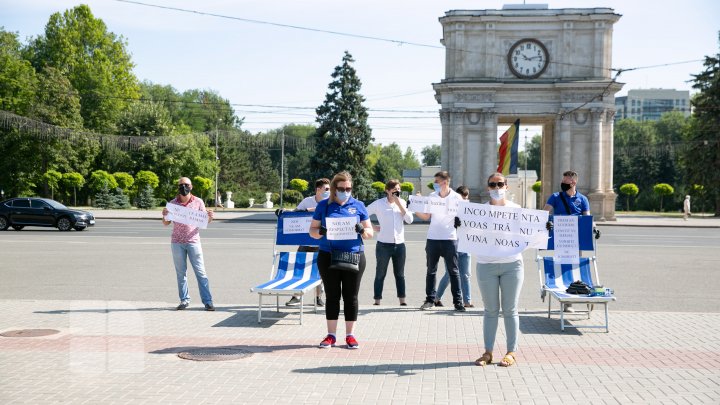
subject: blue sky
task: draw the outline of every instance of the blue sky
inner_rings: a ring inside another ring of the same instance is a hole
[[[110,30],[126,39],[140,79],[170,85],[181,91],[191,88],[214,89],[235,105],[238,116],[245,117],[245,129],[255,132],[276,128],[289,123],[314,123],[314,107],[322,103],[334,67],[339,64],[344,51],[349,50],[356,60],[355,66],[362,81],[367,107],[371,108],[370,123],[377,143],[397,142],[402,148],[411,147],[419,153],[423,146],[440,142],[440,124],[431,84],[442,80],[444,72],[444,50],[439,48],[442,31],[438,18],[446,11],[457,9],[499,9],[505,4],[523,1],[359,0],[332,1],[326,0],[279,1],[265,0],[137,0],[144,3],[181,8],[240,18],[404,41],[404,44],[357,38],[148,7],[115,0],[0,0],[0,24],[5,30],[18,32],[23,40],[42,33],[50,14],[87,3],[97,18],[101,18]],[[546,1],[550,8],[610,7],[623,16],[615,25],[613,43],[613,67],[624,69],[696,60],[718,52],[720,2],[713,0],[660,1],[642,0]],[[698,62],[624,72],[618,80],[627,84],[618,95],[626,94],[628,89],[659,88],[690,89],[690,75],[702,71],[702,63]],[[412,46],[408,42],[432,45],[428,47]]]

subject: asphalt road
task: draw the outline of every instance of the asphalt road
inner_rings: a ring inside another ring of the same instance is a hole
[[[170,228],[152,220],[117,220],[103,219],[94,227],[82,232],[63,232],[48,228],[27,228],[21,232],[12,231],[0,232],[0,299],[73,299],[153,301],[177,303],[177,292],[169,245]],[[601,280],[604,285],[615,289],[618,300],[610,310],[702,312],[720,312],[720,233],[719,229],[637,227],[603,226],[597,253]],[[206,263],[216,306],[257,303],[257,296],[248,289],[268,279],[272,260],[274,225],[268,222],[247,222],[215,221],[202,235]],[[407,294],[410,305],[420,305],[424,298],[425,262],[424,247],[427,225],[415,224],[406,228],[408,255],[406,266]],[[533,252],[525,252],[525,278],[520,305],[523,310],[537,310],[547,307],[539,298],[539,279]],[[361,288],[361,305],[371,305],[373,296],[372,287],[375,270],[374,241],[367,245],[368,266]],[[384,305],[396,305],[394,281],[390,272],[385,282]],[[194,275],[190,275],[192,304],[200,305]],[[481,303],[474,275],[473,263],[473,302]],[[452,301],[448,290],[442,300],[448,305]]]

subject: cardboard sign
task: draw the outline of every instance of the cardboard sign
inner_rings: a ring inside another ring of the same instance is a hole
[[[312,216],[304,216],[302,217],[287,217],[283,219],[283,223],[282,232],[285,234],[292,234],[309,233],[310,226],[312,221]]]
[[[328,240],[350,240],[358,238],[358,234],[355,229],[355,226],[358,222],[358,217],[354,216],[352,217],[345,217],[331,218],[329,217],[325,218],[327,232],[326,236]]]
[[[457,215],[460,219],[462,225],[458,229],[458,251],[484,256],[499,257],[506,257],[520,253],[528,248],[543,248],[547,247],[548,234],[546,227],[549,212],[542,210],[537,210],[472,203],[463,201],[459,203]]]
[[[575,264],[579,263],[580,256],[579,247],[579,237],[578,216],[554,216],[554,250],[553,255],[556,262],[562,264]]]
[[[202,229],[206,229],[208,224],[209,218],[207,212],[189,208],[176,204],[167,204],[166,206],[168,213],[166,219],[170,221],[197,227]]]
[[[458,204],[461,200],[456,198],[442,198],[435,196],[410,196],[410,203],[409,210],[413,212],[427,213],[431,214],[448,215],[456,216]]]

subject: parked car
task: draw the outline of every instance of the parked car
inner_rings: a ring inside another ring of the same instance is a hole
[[[26,226],[32,226],[55,227],[62,231],[68,231],[74,228],[76,231],[81,231],[95,224],[95,219],[92,213],[86,211],[70,209],[59,202],[50,199],[42,198],[13,198],[0,203],[0,231],[5,231],[9,226],[18,231],[21,230]]]

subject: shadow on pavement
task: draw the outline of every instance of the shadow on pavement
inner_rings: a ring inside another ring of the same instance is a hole
[[[522,334],[557,335],[582,335],[581,330],[566,327],[565,331],[561,331],[560,326],[560,318],[556,315],[550,318],[547,317],[547,312],[543,311],[536,312],[520,312],[520,330]],[[566,324],[572,324],[572,320],[580,317],[584,320],[587,316],[581,314],[566,314]]]
[[[309,349],[314,349],[316,348],[306,345],[278,345],[268,346],[246,345],[233,345],[227,346],[183,346],[160,349],[149,352],[151,354],[176,354],[189,351],[201,349],[210,349],[214,348],[229,349],[243,350],[251,352],[254,354],[259,353],[269,353],[288,350]]]
[[[453,367],[463,367],[474,366],[474,362],[439,362],[437,363],[407,364],[392,364],[333,366],[321,367],[302,369],[294,369],[292,372],[304,374],[336,374],[359,375],[386,375],[409,376],[416,375],[418,371],[441,369],[445,369]]]

